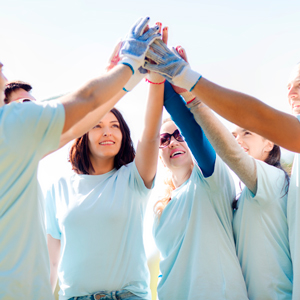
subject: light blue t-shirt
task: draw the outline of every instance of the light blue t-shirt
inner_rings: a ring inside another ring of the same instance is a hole
[[[289,238],[291,254],[293,266],[294,275],[293,277],[294,281],[293,288],[293,300],[297,300],[300,299],[300,153],[295,153],[291,178],[290,183],[288,199],[287,210],[287,214],[289,230]],[[300,115],[297,115],[298,120],[300,121]]]
[[[293,274],[289,245],[288,235],[287,214],[287,182],[283,171],[262,161],[256,160],[257,172],[257,191],[255,196],[246,186],[243,190],[238,202],[238,209],[234,212],[233,226],[237,252],[245,280],[250,300],[284,300],[291,299],[292,290]]]
[[[41,192],[37,179],[37,169],[39,161],[45,154],[54,150],[58,147],[61,133],[64,123],[64,109],[62,104],[51,102],[49,103],[11,103],[0,108],[0,220],[0,299],[28,299],[32,300],[53,299],[49,276],[49,260],[46,239],[44,219],[44,204],[37,195]]]
[[[113,170],[103,175],[82,175],[74,174],[68,178],[61,178],[48,192],[46,198],[46,223],[47,231],[52,237],[61,241],[61,257],[58,268],[58,274],[60,286],[60,299],[65,300],[71,297],[88,295],[103,290],[113,291],[125,289],[145,299],[151,299],[149,284],[150,280],[143,240],[143,226],[144,216],[150,192],[146,187],[136,168],[135,161],[117,170]]]
[[[156,244],[161,253],[162,259],[160,263],[161,279],[158,285],[158,296],[160,300],[194,300],[198,299],[213,300],[239,300],[248,299],[246,288],[238,259],[236,255],[232,226],[232,219],[233,215],[231,204],[235,196],[235,187],[227,168],[221,159],[217,156],[214,172],[210,177],[204,178],[199,168],[195,164],[190,178],[172,193],[171,200],[163,211],[160,219],[155,220],[153,231]]]

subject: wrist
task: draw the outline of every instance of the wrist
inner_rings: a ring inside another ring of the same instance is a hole
[[[132,73],[132,75],[134,75],[136,71],[140,66],[139,62],[129,57],[123,57],[125,58],[121,58],[123,59],[117,63],[119,64],[123,64],[126,65],[131,69]]]
[[[202,75],[197,72],[196,72],[189,68],[185,68],[178,76],[174,77],[172,81],[174,85],[184,88],[188,91],[191,92],[200,79],[201,79]]]

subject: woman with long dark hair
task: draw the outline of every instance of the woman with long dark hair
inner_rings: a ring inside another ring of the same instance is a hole
[[[63,177],[48,191],[46,199],[46,222],[51,271],[50,278],[53,290],[55,289],[58,274],[60,288],[59,295],[60,300],[70,299],[74,300],[103,299],[151,300],[151,294],[149,284],[150,280],[143,240],[143,224],[146,207],[156,172],[158,155],[159,135],[163,104],[164,84],[152,84],[149,89],[144,128],[135,153],[128,126],[120,113],[115,107],[109,112],[89,131],[81,137],[75,140],[71,148],[69,157],[74,173],[68,178]],[[130,90],[141,78],[124,87],[124,91]],[[111,59],[118,61],[118,46],[115,53]]]
[[[212,112],[199,99],[195,98],[187,106],[202,129],[216,152],[222,159],[236,174],[245,186],[238,200],[233,202],[234,207],[233,226],[237,254],[241,265],[247,288],[249,299],[292,299],[292,292],[293,274],[288,235],[287,210],[287,195],[289,183],[289,177],[280,165],[280,148],[270,141],[244,128],[236,127],[231,134]],[[174,97],[172,102],[173,110],[180,99]],[[186,60],[186,55],[183,49],[179,48],[179,52]]]

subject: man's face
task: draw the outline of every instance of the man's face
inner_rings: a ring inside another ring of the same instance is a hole
[[[7,80],[3,73],[3,65],[0,61],[0,106],[4,105],[4,92],[5,86],[7,82]]]
[[[298,65],[293,71],[288,84],[288,98],[289,104],[291,108],[293,114],[296,115],[300,114],[300,65]]]
[[[9,103],[20,100],[24,99],[28,99],[32,101],[36,101],[36,99],[28,92],[21,88],[18,89],[12,92],[11,93],[8,99]]]

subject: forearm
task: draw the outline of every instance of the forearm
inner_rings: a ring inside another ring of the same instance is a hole
[[[126,93],[125,91],[121,90],[116,94],[116,95],[104,104],[89,113],[85,116],[65,133],[61,135],[59,147],[60,148],[62,147],[70,141],[81,136],[88,131],[100,121],[103,116],[103,112],[108,111],[112,108],[111,107],[112,103],[117,103]]]
[[[187,143],[191,151],[203,173],[204,176],[207,177],[213,173],[216,156],[215,152],[213,148],[207,139],[201,128],[194,118],[192,114],[186,106],[183,100],[180,95],[175,92],[170,84],[166,82],[165,86],[164,101],[164,105],[166,109],[171,116],[174,121],[179,128]]]
[[[71,129],[75,124],[86,116],[92,110],[99,108],[99,116],[100,120],[117,102],[119,100],[113,97],[120,91],[132,75],[131,69],[127,66],[120,64],[107,73],[89,82],[76,92],[67,95],[61,98],[60,100],[63,104],[65,108],[65,122],[63,132],[64,133]],[[87,130],[83,130],[80,135],[84,134]]]
[[[138,144],[136,155],[136,162],[137,168],[147,187],[150,188],[156,173],[158,156],[159,144],[161,121],[162,117],[163,103],[164,84],[157,85],[153,84],[149,84],[149,90],[144,125],[143,132]]]
[[[245,94],[224,88],[213,83],[203,78],[201,78],[192,91],[194,95],[223,117],[239,126],[254,132],[289,150],[300,153],[300,139],[294,138],[300,136],[300,124],[295,117],[277,110],[252,97]]]
[[[222,159],[237,175],[246,186],[255,194],[257,187],[257,183],[256,164],[254,159],[242,150],[236,141],[233,136],[221,122],[208,107],[196,100],[187,106],[190,107],[196,121],[201,126],[207,137],[217,153]]]

